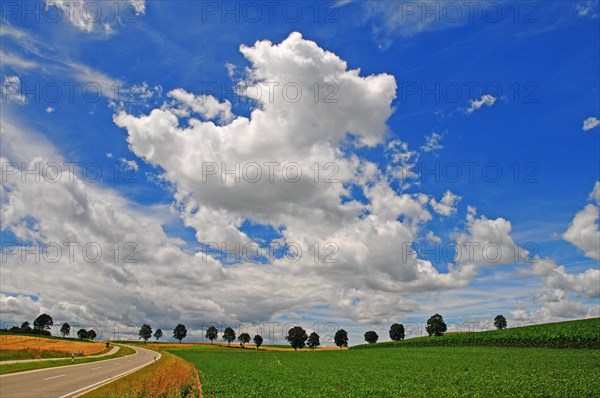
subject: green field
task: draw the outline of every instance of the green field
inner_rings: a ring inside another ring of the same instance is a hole
[[[375,348],[385,348],[403,346],[423,347],[428,346],[489,346],[512,347],[535,347],[558,348],[587,348],[600,349],[600,318],[580,320],[546,324],[474,333],[456,333],[434,338],[426,337],[412,339],[396,342],[385,342],[374,344],[363,344],[352,347],[352,349]]]
[[[388,349],[362,349],[290,352],[238,349],[206,345],[166,349],[196,365],[200,375],[204,396],[211,397],[438,397],[595,397],[600,389],[600,350],[585,348],[542,348],[475,346],[464,346],[464,339],[459,346],[425,346],[395,345]],[[565,330],[581,335],[600,333],[591,329],[598,320],[571,323],[542,325],[538,327],[515,329],[508,334],[544,346],[543,340],[552,341]],[[496,343],[505,345],[506,339],[497,339]],[[456,335],[466,339],[470,334]],[[384,343],[375,346],[390,347]],[[585,338],[581,344],[589,344]]]

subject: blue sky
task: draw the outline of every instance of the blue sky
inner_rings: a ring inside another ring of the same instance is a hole
[[[359,343],[365,330],[375,329],[384,337],[391,322],[422,322],[437,311],[453,324],[475,319],[484,324],[501,312],[514,324],[599,316],[599,268],[598,198],[600,194],[599,1],[480,2],[470,9],[460,2],[414,1],[380,2],[284,2],[274,7],[270,3],[126,1],[47,2],[5,2],[2,7],[2,250],[2,322],[23,322],[45,310],[61,321],[102,324],[146,322],[166,330],[183,320],[200,338],[207,323],[297,322],[306,327],[331,322],[349,329],[352,342]],[[54,262],[23,255],[30,245],[61,245],[63,255]],[[64,242],[103,248],[101,259],[95,262],[79,250],[69,260]],[[292,181],[282,170],[287,163],[302,171],[302,180]],[[457,258],[472,244],[494,250]],[[248,174],[258,164],[263,175],[252,183]],[[267,175],[269,161],[278,163],[272,182]],[[61,166],[56,182],[43,173]],[[130,249],[136,262],[123,261]]]

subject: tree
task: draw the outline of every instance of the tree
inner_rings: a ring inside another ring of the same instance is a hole
[[[60,332],[64,338],[70,334],[70,328],[71,328],[69,324],[68,323],[64,323],[61,327]]]
[[[178,324],[175,328],[173,332],[173,337],[179,341],[181,344],[181,340],[185,338],[187,335],[187,330],[184,324]]]
[[[230,343],[236,339],[236,334],[234,330],[232,328],[228,327],[224,330],[223,335],[223,340],[228,342],[228,345],[230,345]]]
[[[212,345],[214,339],[215,341],[218,337],[218,331],[216,327],[214,326],[209,326],[207,329],[206,334],[206,338],[210,340]]]
[[[433,336],[442,336],[447,329],[447,326],[444,321],[442,316],[439,314],[435,314],[427,320],[427,325],[426,330],[429,336],[435,335]]]
[[[339,329],[336,333],[334,337],[334,341],[336,345],[337,346],[341,348],[348,345],[348,339],[347,332],[343,329]]]
[[[378,340],[378,334],[374,331],[367,331],[364,335],[364,339],[370,344],[376,343]]]
[[[158,342],[158,341],[161,337],[162,339],[163,333],[161,329],[157,329],[154,334],[153,336],[154,336],[157,342]]]
[[[45,331],[49,331],[49,330],[53,324],[53,320],[51,316],[47,314],[41,314],[41,315],[37,317],[34,321],[33,326],[34,324],[34,330],[41,334],[47,334],[43,332]]]
[[[82,339],[87,339],[87,331],[84,329],[79,329],[77,333],[78,338],[84,340]]]
[[[405,330],[403,325],[402,324],[394,323],[390,328],[389,335],[392,340],[395,341],[403,340],[405,337]]]
[[[146,343],[148,339],[150,339],[152,336],[152,328],[147,324],[143,324],[138,333],[139,337],[139,338],[144,340],[144,343]]]
[[[90,329],[87,333],[87,338],[92,339],[90,340],[94,340],[95,339],[97,335],[95,331],[92,329]]]
[[[258,349],[259,349],[263,342],[263,340],[262,336],[258,335],[255,335],[253,339],[254,342],[257,348]]]
[[[32,329],[30,326],[29,322],[25,321],[27,322],[23,322],[18,332],[25,334],[29,334],[32,333]]]
[[[288,330],[288,334],[285,339],[291,344],[295,351],[299,348],[302,349],[305,345],[308,336],[306,332],[301,326],[296,326]]]
[[[307,341],[307,345],[313,350],[320,345],[320,339],[319,335],[315,332],[312,332],[309,336]]]
[[[243,333],[239,335],[238,340],[241,344],[243,348],[244,344],[249,343],[251,339],[250,335],[247,333]]]
[[[507,323],[506,318],[502,315],[497,315],[494,320],[494,326],[498,329],[500,330],[501,329],[507,328]]]

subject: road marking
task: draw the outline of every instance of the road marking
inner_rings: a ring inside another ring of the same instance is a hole
[[[42,380],[49,380],[62,377],[67,376],[64,374],[62,375],[54,376],[45,378]]]
[[[78,394],[97,386],[107,383],[107,382],[115,380],[130,373],[132,373],[146,366],[151,364],[150,362],[139,366],[135,368],[121,373],[115,376],[112,376],[106,379],[96,383],[87,386],[61,396],[60,398],[65,398],[73,396],[78,396]],[[160,352],[158,355],[159,359],[161,357]]]
[[[119,362],[117,362],[112,365],[117,365],[121,363]]]
[[[95,367],[90,370],[94,370],[102,368],[102,366],[97,366],[99,367]]]

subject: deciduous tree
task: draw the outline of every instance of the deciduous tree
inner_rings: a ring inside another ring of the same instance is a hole
[[[307,341],[307,345],[313,350],[320,345],[320,339],[319,335],[315,332],[312,332],[309,336]]]
[[[389,335],[392,340],[395,341],[403,340],[405,337],[405,330],[403,325],[402,324],[394,323],[390,328]]]
[[[223,340],[228,342],[228,345],[236,339],[236,334],[234,330],[232,328],[228,327],[224,330],[223,335]]]
[[[364,335],[364,339],[370,344],[376,343],[378,340],[378,334],[374,331],[367,331]]]
[[[498,330],[502,329],[507,328],[507,323],[506,318],[502,315],[497,315],[494,320],[494,325]]]
[[[435,314],[427,320],[427,325],[426,330],[429,336],[442,336],[447,329],[447,326],[444,321],[442,316],[439,314]]]
[[[334,341],[336,345],[337,346],[341,348],[348,345],[348,337],[347,332],[343,329],[339,329],[336,333],[334,337]]]
[[[303,328],[299,326],[295,326],[289,330],[286,339],[294,349],[295,351],[299,348],[302,349],[305,345],[308,336],[306,332]]]
[[[218,337],[218,331],[216,327],[214,326],[209,326],[207,329],[206,334],[206,338],[210,340],[212,345],[214,339],[215,341]]]
[[[184,339],[187,335],[187,330],[184,324],[178,324],[175,328],[173,332],[173,337],[178,340],[179,340],[180,344],[183,338]]]
[[[138,333],[140,339],[143,339],[145,343],[152,337],[152,328],[147,324],[143,324]]]

